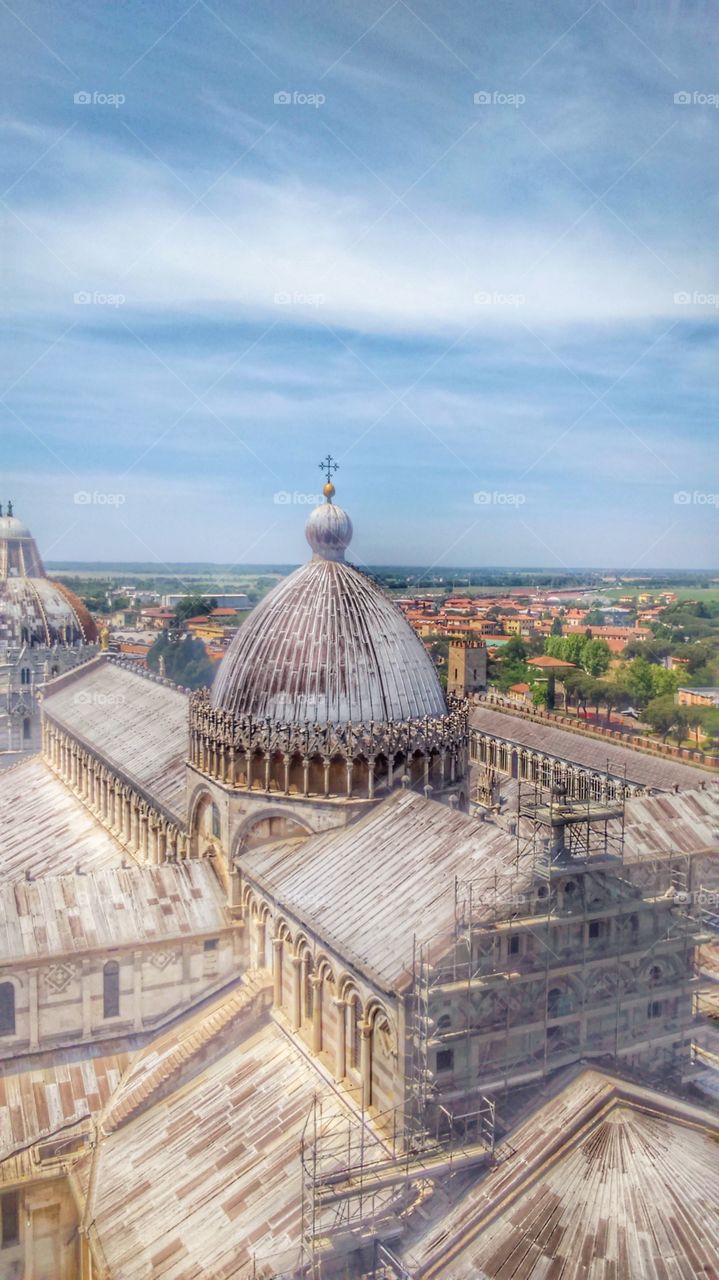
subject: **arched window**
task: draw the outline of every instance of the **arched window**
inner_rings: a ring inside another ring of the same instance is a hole
[[[571,992],[566,992],[557,987],[549,990],[547,997],[547,1013],[549,1017],[556,1017],[565,1015],[572,1012],[574,1002]]]
[[[29,718],[25,717],[23,720],[23,740],[29,740],[31,736],[31,722]]]
[[[662,982],[663,972],[661,966],[657,965],[653,965],[649,971],[649,980],[652,985],[656,985]]]
[[[220,814],[217,805],[212,804],[211,823],[212,837],[219,838],[221,833]]]
[[[108,1018],[118,1016],[120,1011],[120,988],[119,965],[117,961],[108,961],[103,967],[103,1017]]]
[[[23,667],[21,670],[21,685],[29,685],[31,681],[31,674],[29,668]]]
[[[15,1034],[15,991],[12,983],[5,982],[0,984],[0,1035],[11,1035]]]

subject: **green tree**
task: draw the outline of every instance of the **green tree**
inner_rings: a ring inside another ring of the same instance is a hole
[[[652,688],[653,697],[661,697],[675,694],[680,684],[679,676],[677,672],[657,665],[650,665]]]
[[[611,652],[606,641],[600,638],[587,639],[582,648],[580,662],[584,670],[594,678],[604,674],[608,670],[611,659]]]
[[[677,717],[677,708],[671,696],[662,696],[650,700],[643,714],[645,720],[656,734],[660,735],[664,742],[675,725]]]
[[[551,636],[556,637],[561,637],[563,634],[562,620],[558,616],[553,619],[551,630]]]
[[[629,691],[639,705],[644,706],[651,700],[653,693],[653,687],[651,665],[641,656],[632,660],[627,671],[627,683]]]
[[[210,615],[217,606],[217,599],[208,599],[200,595],[187,595],[176,604],[174,611],[176,623],[180,625],[189,618]]]

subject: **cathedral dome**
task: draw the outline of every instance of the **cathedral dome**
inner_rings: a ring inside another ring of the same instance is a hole
[[[8,514],[3,515],[0,508],[0,645],[13,648],[25,645],[74,645],[80,643],[94,643],[97,639],[96,627],[87,609],[70,590],[48,578],[35,541],[29,529],[15,516],[9,503]]]
[[[343,561],[352,533],[350,517],[332,502],[334,486],[325,485],[325,502],[310,514],[305,533],[315,556],[271,590],[237,633],[215,679],[211,697],[213,707],[233,714],[287,724],[343,724],[400,722],[447,715],[447,706],[433,663],[414,631],[388,596],[365,575]]]

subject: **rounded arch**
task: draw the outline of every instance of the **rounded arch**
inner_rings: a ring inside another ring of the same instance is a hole
[[[231,856],[232,862],[239,857],[244,849],[272,839],[299,837],[306,837],[316,833],[307,820],[299,816],[289,808],[284,808],[278,805],[270,805],[247,816],[233,833],[231,847]]]

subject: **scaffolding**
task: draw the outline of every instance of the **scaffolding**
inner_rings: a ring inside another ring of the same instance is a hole
[[[692,891],[690,857],[648,860],[649,875],[656,863],[656,892],[637,886],[629,877],[624,858],[624,786],[610,800],[600,781],[597,794],[570,799],[559,785],[519,781],[512,856],[498,862],[494,873],[454,882],[452,924],[443,934],[413,944],[411,995],[407,1001],[405,1097],[401,1104],[369,1120],[363,1107],[353,1114],[315,1099],[302,1139],[302,1275],[314,1280],[342,1274],[350,1254],[361,1252],[364,1274],[382,1280],[406,1275],[392,1248],[406,1220],[436,1183],[496,1159],[497,1105],[572,1063],[600,1061],[621,1075],[657,1074],[681,1088],[683,1067],[689,1062],[695,1021],[693,993],[697,983],[696,944],[708,938],[705,916],[719,917],[713,894],[702,912]],[[452,1008],[449,1021],[437,1011]],[[611,876],[611,894],[602,884]],[[445,1073],[447,1049],[452,1064]]]
[[[675,858],[668,867],[672,893],[647,894],[629,879],[624,859],[626,787],[605,775],[583,798],[569,798],[559,779],[517,780],[514,859],[492,875],[454,883],[454,939],[434,948],[440,959],[429,963],[430,945],[417,949],[417,1028],[429,1030],[416,1055],[415,1072],[418,1114],[433,1096],[430,1050],[454,1049],[464,1060],[463,1072],[454,1070],[450,1086],[454,1101],[462,1094],[469,1102],[479,1094],[499,1095],[520,1084],[540,1081],[560,1067],[578,1060],[611,1060],[617,1070],[656,1057],[680,1065],[688,1055],[693,1023],[692,992],[698,981],[695,949],[719,915],[714,894],[704,907],[690,891],[689,858]],[[660,974],[662,956],[675,957],[673,975],[647,991],[625,989],[626,960],[639,956]],[[462,1025],[433,1026],[431,1008],[441,993],[463,1012]],[[670,1025],[651,1022],[663,996],[680,1012]],[[538,1047],[531,1053],[517,1047],[521,1031],[538,1032]],[[600,879],[608,873],[619,890],[616,900],[602,897]],[[494,1003],[491,1018],[483,1023],[476,1009],[484,994]],[[522,997],[535,1005],[517,1009]],[[599,983],[606,984],[602,997],[597,997]],[[577,893],[568,906],[569,888]],[[650,910],[654,925],[645,926]]]

